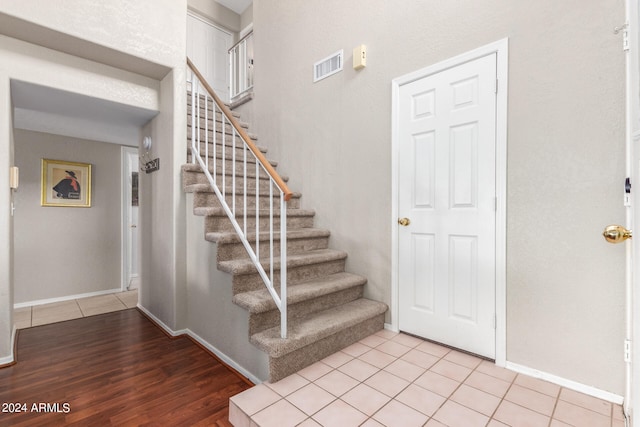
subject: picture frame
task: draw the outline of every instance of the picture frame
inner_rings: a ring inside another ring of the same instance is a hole
[[[66,207],[91,207],[92,168],[92,164],[67,161],[47,159],[42,159],[41,188],[41,206]]]

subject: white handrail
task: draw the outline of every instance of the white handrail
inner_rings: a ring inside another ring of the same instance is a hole
[[[193,164],[199,164],[201,168],[247,252],[249,257],[266,286],[281,314],[281,337],[286,339],[287,333],[287,242],[286,227],[287,201],[292,194],[282,179],[255,146],[248,135],[241,128],[228,109],[215,94],[189,59],[187,77],[191,105],[191,126],[190,145]],[[255,197],[255,247],[252,247],[248,231],[248,219],[247,214],[250,198]],[[267,256],[261,256],[260,219],[261,209],[267,209],[269,221],[267,228],[268,239],[263,250]],[[269,194],[266,208],[260,207],[260,181],[265,175]],[[240,203],[236,202],[237,191],[236,180],[242,180],[243,197]],[[277,256],[274,244],[274,233],[280,228],[280,252]],[[274,192],[279,194],[279,225],[277,223],[274,206]],[[274,272],[278,265],[280,269],[279,296],[275,286]],[[255,179],[255,196],[248,196],[248,183]],[[242,168],[237,168],[236,149],[242,149]],[[249,176],[247,164],[255,162],[255,177]],[[212,120],[212,138],[209,137],[209,120]],[[231,154],[227,160],[227,144],[230,144]],[[242,215],[242,226],[238,223],[237,215]],[[209,115],[209,101],[212,105],[211,119]],[[227,201],[227,196],[231,197],[231,207]],[[213,144],[210,155],[208,145]],[[218,146],[222,155],[218,159]],[[230,169],[226,164],[230,159],[231,163]],[[227,184],[229,178],[232,185]],[[204,157],[200,154],[204,151]]]

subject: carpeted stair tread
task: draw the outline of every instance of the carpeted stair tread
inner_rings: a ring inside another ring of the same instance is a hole
[[[308,300],[356,286],[363,285],[368,281],[365,277],[349,273],[344,272],[330,275],[315,279],[292,286],[289,286],[287,290],[287,300],[288,306],[299,302]],[[254,291],[238,294],[233,297],[233,302],[238,305],[248,310],[251,314],[261,313],[276,309],[276,305],[267,289]]]
[[[346,259],[348,255],[346,252],[332,249],[320,249],[302,253],[289,255],[287,257],[287,268],[291,268]],[[234,259],[236,260],[222,261],[218,263],[218,268],[222,271],[230,273],[235,275],[252,274],[256,272],[256,268],[250,259]],[[274,270],[280,268],[280,257],[274,258]],[[264,268],[268,268],[268,258],[262,264]]]
[[[277,358],[347,329],[354,327],[366,320],[386,312],[387,308],[386,304],[362,298],[345,304],[313,314],[288,325],[286,339],[280,338],[280,327],[275,327],[250,336],[251,343],[268,354],[272,358]]]
[[[330,231],[325,229],[309,228],[304,228],[300,229],[287,229],[287,240],[320,237],[326,237],[330,236]],[[205,236],[205,240],[221,244],[227,244],[240,243],[241,241],[240,237],[234,232],[208,232]],[[262,232],[259,233],[261,244],[269,244],[269,232]],[[247,238],[249,242],[254,242],[256,237],[255,232],[253,233],[248,233]],[[274,240],[280,240],[280,235],[279,231],[274,231]]]

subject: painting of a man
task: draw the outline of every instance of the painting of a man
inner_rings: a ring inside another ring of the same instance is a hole
[[[78,200],[81,198],[81,188],[75,171],[65,170],[66,176],[55,185],[53,189],[56,193],[57,198],[69,199]]]

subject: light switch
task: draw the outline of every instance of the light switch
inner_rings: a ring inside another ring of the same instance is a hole
[[[353,49],[353,67],[356,71],[362,69],[366,67],[366,45],[360,45]]]

